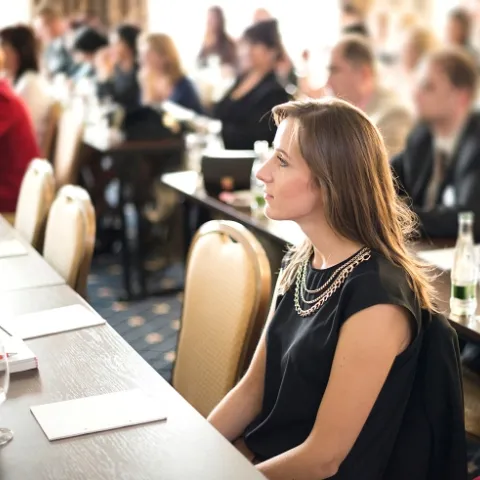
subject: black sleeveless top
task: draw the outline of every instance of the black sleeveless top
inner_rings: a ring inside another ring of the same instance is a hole
[[[329,377],[341,327],[355,313],[378,304],[392,304],[404,307],[410,314],[412,322],[412,340],[408,348],[397,357],[375,404],[356,442],[333,479],[377,480],[381,479],[394,445],[414,379],[417,355],[421,342],[418,335],[421,323],[421,310],[407,281],[405,272],[378,253],[372,252],[371,258],[357,266],[350,274],[345,282],[319,310],[307,317],[300,317],[294,309],[294,285],[285,295],[278,297],[276,310],[267,332],[266,343],[266,366],[262,412],[247,428],[244,434],[246,444],[261,461],[278,455],[297,446],[305,441],[311,432]],[[307,288],[318,289],[347,260],[325,270],[318,270],[309,265],[307,272]]]

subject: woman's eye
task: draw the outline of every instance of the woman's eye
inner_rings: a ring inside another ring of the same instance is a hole
[[[279,155],[277,155],[277,159],[279,160],[281,168],[282,167],[286,167],[288,165],[286,161]]]

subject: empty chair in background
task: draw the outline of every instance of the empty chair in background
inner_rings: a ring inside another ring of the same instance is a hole
[[[47,222],[43,253],[45,259],[65,280],[67,284],[79,293],[85,295],[84,289],[85,272],[89,271],[95,239],[95,214],[87,192],[80,187],[69,185],[60,189],[51,207]]]
[[[52,165],[49,161],[40,159],[34,159],[29,165],[21,184],[20,192],[16,210],[14,226],[21,236],[39,251],[42,246],[48,214],[55,195],[55,185],[53,169]]]

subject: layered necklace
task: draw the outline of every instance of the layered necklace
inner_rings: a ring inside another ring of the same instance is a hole
[[[307,275],[310,258],[307,258],[299,268],[296,275],[294,301],[295,309],[299,316],[306,317],[317,311],[333,294],[345,281],[349,275],[359,264],[369,260],[371,257],[371,248],[364,247],[348,261],[336,269],[332,274],[329,279],[318,288],[312,290],[307,288]],[[316,295],[320,294],[312,299],[306,299],[307,295]],[[307,306],[303,309],[301,302]]]

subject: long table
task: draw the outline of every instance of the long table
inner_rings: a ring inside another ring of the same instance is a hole
[[[259,218],[253,216],[248,208],[237,208],[227,204],[207,194],[198,173],[193,171],[185,171],[162,175],[162,182],[185,197],[186,201],[203,206],[222,217],[240,222],[255,233],[261,241],[267,239],[269,240],[266,247],[273,271],[278,271],[279,261],[289,244],[298,245],[304,240],[305,236],[298,226],[292,222],[276,222],[265,217]],[[474,320],[469,322],[465,319],[449,318],[450,322],[460,336],[469,340],[480,343],[480,321]],[[450,294],[450,280],[448,272],[436,271],[437,277],[435,281],[435,286],[438,293],[438,302],[440,309],[448,315]],[[438,241],[434,243],[420,242],[414,247],[418,250],[432,248],[440,248],[453,245],[451,241]],[[476,313],[480,315],[480,303]]]
[[[35,339],[26,342],[38,358],[39,370],[13,374],[6,402],[0,406],[0,425],[11,428],[15,435],[13,441],[0,449],[0,479],[5,480],[152,480],[156,479],[175,480],[197,479],[202,480],[259,480],[264,477],[127,344],[109,325],[104,325]],[[30,411],[30,406],[124,390],[138,387],[155,398],[166,412],[167,421],[57,441],[49,442]],[[65,284],[18,289],[2,293],[0,297],[0,318],[76,304],[91,308],[84,300]],[[33,262],[30,276],[34,276],[37,263]],[[8,228],[0,219],[0,231]],[[28,257],[37,258],[33,248]],[[0,268],[0,280],[4,274]]]

